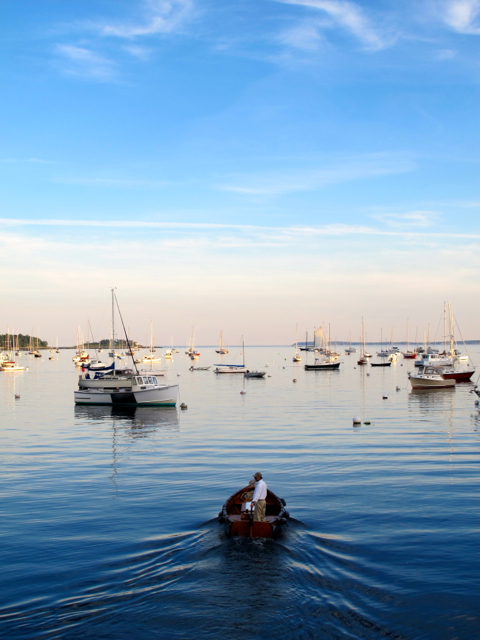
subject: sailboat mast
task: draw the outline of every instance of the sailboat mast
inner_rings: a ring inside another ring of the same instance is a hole
[[[115,334],[114,313],[114,288],[111,289],[112,299],[112,349],[113,357],[114,369],[114,373],[115,375],[116,365],[115,344]]]

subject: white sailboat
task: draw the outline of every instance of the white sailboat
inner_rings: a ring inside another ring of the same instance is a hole
[[[293,358],[293,362],[301,362],[301,357],[298,352],[298,323],[296,326],[296,334],[295,351],[295,355]]]
[[[147,363],[161,362],[161,356],[156,355],[153,343],[154,339],[153,330],[153,323],[151,319],[151,330],[150,335],[151,333],[150,339],[151,343],[150,348],[150,354],[146,355],[142,358],[142,362]]]
[[[228,354],[229,352],[223,345],[223,331],[221,331],[220,334],[220,345],[218,350],[216,350],[216,353],[223,355]]]
[[[349,338],[349,346],[345,351],[346,354],[349,355],[353,353],[357,353],[358,351],[356,348],[351,346],[351,333],[350,331]]]
[[[214,373],[219,374],[244,374],[246,370],[245,365],[245,352],[244,348],[243,337],[242,338],[242,365],[230,364],[232,365],[220,364],[215,365]]]

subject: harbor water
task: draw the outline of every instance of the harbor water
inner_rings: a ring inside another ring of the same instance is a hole
[[[247,347],[247,368],[265,370],[270,378],[244,380],[242,375],[216,375],[211,371],[189,371],[192,361],[182,352],[157,367],[168,371],[164,380],[180,384],[180,400],[189,408],[114,408],[102,406],[74,406],[73,396],[79,372],[72,364],[73,351],[64,350],[51,361],[23,355],[18,359],[29,371],[0,374],[1,431],[0,500],[1,517],[0,637],[13,639],[94,638],[110,639],[189,638],[409,639],[470,640],[480,635],[479,481],[480,413],[470,392],[478,376],[454,389],[412,391],[407,376],[414,362],[401,359],[388,368],[358,367],[356,354],[342,356],[340,371],[304,371],[306,353],[299,364],[292,363],[292,347]],[[270,489],[286,500],[291,519],[279,539],[228,539],[216,517],[225,499],[248,482],[255,471],[261,471]],[[195,366],[242,361],[237,348],[221,358],[212,348],[204,348]],[[476,347],[469,352],[472,362],[480,362],[480,349]]]

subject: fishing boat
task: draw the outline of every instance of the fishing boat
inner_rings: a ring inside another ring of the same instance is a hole
[[[222,355],[228,354],[229,352],[223,345],[223,331],[221,331],[220,334],[220,342],[219,349],[215,352]]]
[[[438,368],[431,366],[425,366],[420,369],[420,371],[415,373],[409,372],[409,378],[412,388],[412,389],[439,388],[443,388],[454,387],[456,383],[456,379],[445,379]]]
[[[171,385],[159,384],[156,376],[138,375],[134,372],[123,371],[119,373],[115,372],[110,375],[106,374],[101,378],[97,372],[94,379],[89,380],[82,377],[79,381],[79,390],[74,392],[75,404],[121,405],[162,406],[176,406],[178,394],[178,385]]]
[[[156,373],[139,371],[134,363],[135,370],[129,369],[117,369],[115,357],[108,371],[95,371],[80,374],[78,384],[78,390],[74,392],[74,399],[76,404],[117,405],[126,406],[176,406],[178,393],[178,385],[159,384]],[[115,345],[115,335],[114,312],[116,303],[123,326],[123,322],[114,291],[112,288],[112,341]],[[125,332],[128,349],[131,350],[128,337]]]
[[[305,371],[309,371],[314,370],[316,371],[321,370],[332,370],[339,369],[341,362],[333,361],[329,358],[324,357],[320,358],[316,357],[314,363],[315,364],[305,364],[304,367]]]
[[[253,511],[251,507],[251,503],[252,487],[246,486],[233,494],[225,503],[218,515],[219,522],[224,524],[227,535],[235,537],[252,537],[273,538],[278,536],[290,515],[286,508],[286,502],[271,491],[267,489],[265,522],[253,521]]]

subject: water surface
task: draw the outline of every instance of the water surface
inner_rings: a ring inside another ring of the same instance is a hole
[[[413,363],[399,361],[389,369],[357,368],[355,355],[343,356],[340,371],[304,372],[303,364],[292,364],[292,348],[247,348],[249,369],[265,368],[271,378],[245,380],[246,395],[241,395],[243,377],[188,371],[191,361],[182,353],[166,364],[168,381],[180,384],[180,399],[189,409],[74,407],[72,397],[78,372],[71,363],[72,352],[64,351],[52,361],[21,356],[29,371],[1,376],[1,527],[0,634],[8,638],[216,638],[423,638],[446,639],[479,637],[478,475],[480,418],[468,383],[454,389],[412,392],[406,376]],[[293,519],[278,540],[229,540],[215,518],[224,501],[259,469],[270,487],[285,500]],[[220,360],[212,348],[205,348],[197,364],[206,366]],[[353,427],[352,418],[357,415],[371,424]],[[223,361],[240,360],[235,349]]]

